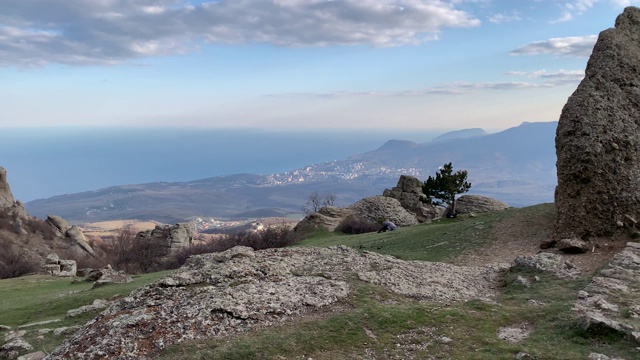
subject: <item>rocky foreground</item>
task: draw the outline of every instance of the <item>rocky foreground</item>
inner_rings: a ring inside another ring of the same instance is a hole
[[[489,299],[495,296],[501,274],[506,266],[463,267],[442,263],[403,261],[390,256],[367,252],[361,253],[344,246],[328,248],[293,248],[256,251],[246,247],[236,247],[224,252],[194,256],[180,270],[154,283],[136,290],[128,297],[119,300],[74,335],[48,356],[49,359],[72,358],[95,359],[106,358],[135,359],[155,357],[170,345],[191,340],[224,336],[241,333],[266,326],[281,324],[293,318],[329,307],[337,307],[355,291],[348,279],[354,277],[364,282],[384,287],[399,294],[422,300],[443,302],[462,301],[472,299]]]

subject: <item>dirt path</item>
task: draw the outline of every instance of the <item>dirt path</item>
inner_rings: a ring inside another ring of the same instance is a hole
[[[553,248],[540,250],[540,242],[550,238],[551,230],[553,223],[553,213],[546,211],[533,211],[522,213],[504,220],[494,225],[492,237],[493,241],[490,246],[484,247],[462,255],[455,261],[456,265],[478,266],[499,263],[512,263],[517,256],[530,256],[542,251],[562,254]],[[561,254],[568,260],[581,269],[584,274],[591,274],[604,266],[614,255],[625,247],[627,241],[607,239],[598,239],[599,246],[595,247],[592,252],[575,255]]]

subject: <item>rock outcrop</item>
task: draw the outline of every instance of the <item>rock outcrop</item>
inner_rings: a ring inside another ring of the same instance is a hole
[[[0,208],[5,208],[10,207],[15,204],[15,200],[11,191],[9,185],[7,181],[7,175],[6,170],[2,167],[0,167]]]
[[[77,270],[77,265],[75,260],[66,260],[60,259],[58,255],[54,253],[47,255],[45,265],[42,266],[42,271],[50,275],[54,276],[67,277],[71,277],[76,276]]]
[[[446,302],[493,298],[503,269],[496,267],[459,267],[449,264],[399,260],[393,257],[367,252],[361,253],[344,246],[326,248],[286,248],[255,251],[246,247],[236,247],[224,252],[192,256],[182,268],[162,279],[132,292],[130,296],[117,301],[93,320],[89,322],[50,354],[50,358],[68,358],[97,359],[106,357],[125,359],[152,358],[172,344],[201,339],[233,335],[264,327],[283,323],[299,316],[338,305],[355,291],[352,281],[363,281],[415,299]]]
[[[509,205],[499,200],[484,196],[478,195],[462,195],[456,201],[456,212],[459,214],[468,214],[483,213],[501,211],[509,208]]]
[[[381,196],[374,196],[365,198],[349,206],[348,208],[353,210],[358,216],[370,222],[378,222],[381,220],[389,220],[393,222],[398,226],[409,226],[419,224],[414,214],[407,211],[397,199]]]
[[[382,196],[394,198],[398,200],[403,208],[414,214],[415,214],[416,220],[421,223],[430,221],[441,216],[443,211],[439,211],[436,207],[427,203],[427,198],[422,189],[423,182],[413,176],[405,175],[401,175],[396,186],[391,189],[385,189]]]
[[[339,207],[329,206],[321,208],[318,212],[312,213],[308,215],[301,221],[297,224],[296,229],[305,229],[317,227],[324,227],[329,231],[333,231],[347,218],[376,224],[385,219],[389,220],[400,226],[409,226],[418,224],[415,214],[406,210],[397,199],[383,196],[374,196],[365,198],[347,207]]]
[[[556,134],[557,171],[558,183],[555,193],[556,220],[554,230],[554,238],[584,238],[613,235],[625,228],[617,225],[628,216],[638,220],[640,213],[640,103],[640,21],[640,8],[629,7],[615,20],[615,27],[601,32],[587,65],[585,76],[562,110]]]
[[[22,219],[28,218],[24,206],[20,201],[16,201],[10,189],[9,184],[7,180],[7,174],[6,170],[2,167],[0,167],[0,210],[6,211],[9,215],[13,217],[15,222],[17,222],[21,229]]]
[[[635,340],[638,344],[640,341],[640,243],[629,242],[624,250],[614,256],[606,267],[591,282],[584,290],[579,292],[574,308],[580,317],[582,324],[587,332],[616,332]]]
[[[68,250],[80,255],[83,254],[90,255],[96,257],[95,253],[87,241],[83,233],[77,226],[69,224],[66,220],[59,216],[55,215],[48,215],[46,221],[47,223],[52,226],[58,236],[64,239],[67,243],[69,247]]]
[[[166,242],[166,246],[169,248],[170,252],[174,252],[189,246],[193,243],[195,230],[193,223],[178,223],[174,225],[156,225],[154,229],[139,232],[135,237],[142,239],[155,238]]]

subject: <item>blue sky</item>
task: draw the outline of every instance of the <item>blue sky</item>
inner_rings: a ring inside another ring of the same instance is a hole
[[[628,5],[639,5],[640,1],[620,0],[231,0],[207,1],[151,0],[1,0],[0,13],[0,127],[27,126],[243,127],[277,129],[385,129],[455,129],[477,127],[498,131],[528,121],[557,121],[562,107],[581,79],[590,53],[599,32],[614,25],[615,18]]]

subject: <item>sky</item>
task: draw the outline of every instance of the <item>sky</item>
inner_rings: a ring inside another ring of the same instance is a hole
[[[528,122],[557,120],[564,104],[584,75],[585,66],[599,32],[611,27],[626,5],[639,5],[640,1],[622,0],[234,0],[203,1],[181,0],[0,0],[0,127],[44,127],[77,126],[299,129],[457,129],[477,127],[497,131]]]

